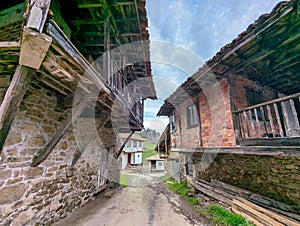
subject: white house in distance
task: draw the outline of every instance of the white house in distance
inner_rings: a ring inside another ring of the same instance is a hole
[[[148,161],[150,172],[153,172],[164,171],[164,159],[160,158],[161,157],[157,154],[158,155],[151,156],[145,159]]]
[[[142,164],[143,144],[143,142],[147,141],[146,139],[133,135],[127,143],[123,150],[121,155],[122,163],[122,169],[125,169],[127,165],[137,166]],[[124,141],[125,141],[129,134],[123,133],[125,134],[120,134],[121,139]]]

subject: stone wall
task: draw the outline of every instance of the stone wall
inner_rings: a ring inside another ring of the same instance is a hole
[[[2,152],[0,162],[0,225],[48,225],[64,217],[70,212],[92,199],[99,186],[105,184],[109,174],[111,180],[118,181],[120,163],[113,158],[113,153],[117,150],[117,146],[111,147],[98,146],[92,143],[88,145],[83,155],[73,168],[71,164],[74,157],[79,151],[72,129],[67,131],[46,160],[36,167],[31,167],[30,165],[35,154],[48,142],[70,112],[70,110],[65,110],[58,107],[56,95],[42,88],[34,87],[29,87],[19,110],[13,122]],[[111,134],[107,139],[111,142],[113,141]],[[105,135],[100,138],[104,139]]]
[[[199,169],[199,161],[202,155],[194,153],[193,158],[195,170],[194,175],[197,178],[209,181],[213,179],[219,180],[229,184],[249,190],[254,192],[294,206],[296,210],[300,213],[300,157],[268,156],[249,155],[229,154],[221,154],[219,153],[213,162],[206,170],[201,172]]]

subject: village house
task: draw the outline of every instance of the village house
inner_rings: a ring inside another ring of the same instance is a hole
[[[143,161],[142,159],[144,147],[144,142],[147,141],[147,140],[141,137],[139,137],[135,135],[134,135],[130,137],[130,138],[126,143],[121,155],[122,163],[122,169],[125,169],[127,165],[134,166],[138,166],[142,165]],[[130,134],[120,134],[119,136],[123,139],[123,143],[125,143],[126,139],[129,135]]]
[[[300,75],[299,46],[300,0],[293,0],[278,4],[270,14],[263,15],[228,45],[224,46],[212,59],[208,61],[194,74],[185,81],[171,96],[167,98],[158,112],[158,116],[168,116],[170,123],[164,132],[156,149],[161,157],[165,158],[165,165],[168,175],[183,180],[203,180],[208,182],[216,180],[266,196],[291,206],[290,212],[300,213],[300,128]]]
[[[159,154],[156,155],[152,156],[151,156],[147,158],[146,159],[147,163],[148,161],[148,167],[150,172],[157,172],[164,171],[164,158],[161,158]]]
[[[121,152],[118,133],[132,133],[143,129],[144,100],[147,98],[156,99],[156,94],[152,80],[149,47],[149,38],[147,20],[144,0],[113,1],[101,0],[96,2],[81,0],[13,0],[1,2],[0,9],[0,159],[0,225],[23,225],[27,224],[48,225],[57,221],[92,199],[94,195],[106,188],[108,184],[119,183],[121,163],[119,156]]]

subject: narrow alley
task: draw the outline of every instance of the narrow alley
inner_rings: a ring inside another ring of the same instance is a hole
[[[171,225],[175,226],[194,225],[210,225],[207,221],[194,211],[176,195],[167,189],[163,184],[159,183],[158,177],[152,177],[143,175],[133,174],[129,176],[129,186],[124,188],[118,188],[114,190],[109,190],[98,196],[84,207],[75,211],[66,218],[58,222],[55,226],[73,225],[88,226],[99,225],[112,226],[138,226],[145,225],[166,226]]]

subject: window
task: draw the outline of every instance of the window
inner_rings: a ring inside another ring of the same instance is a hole
[[[132,143],[133,145],[131,146],[136,147],[137,147],[137,141],[132,141]]]
[[[248,106],[251,106],[262,103],[263,102],[262,99],[262,92],[256,91],[254,89],[246,88],[246,96],[248,104]]]
[[[190,106],[187,109],[187,121],[188,127],[190,127],[197,126],[199,123],[199,118],[196,104],[194,104]]]
[[[176,132],[175,131],[175,117],[174,110],[172,114],[169,118],[170,129],[170,133]]]
[[[131,147],[131,141],[128,141],[126,145],[127,147]]]

